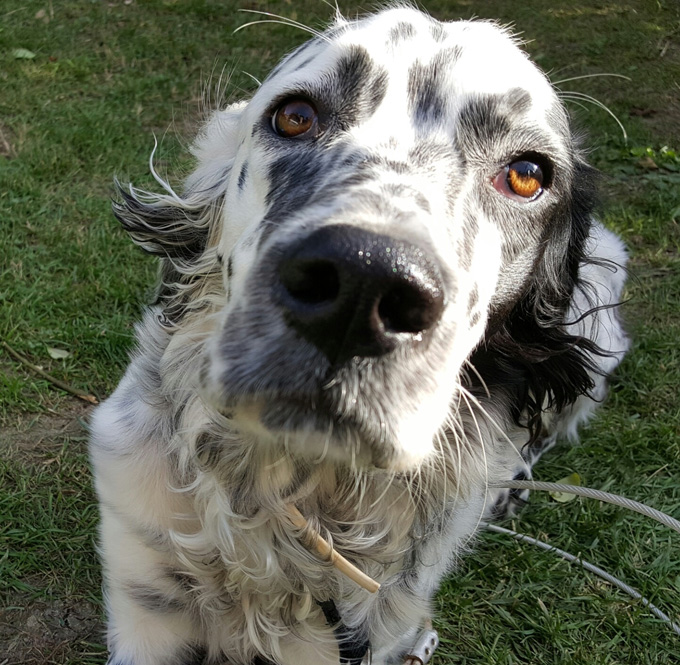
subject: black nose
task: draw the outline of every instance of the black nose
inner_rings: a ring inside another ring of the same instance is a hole
[[[282,307],[287,324],[322,351],[333,365],[355,356],[364,357],[379,356],[394,350],[398,345],[418,340],[439,321],[444,307],[444,290],[441,276],[434,260],[421,249],[409,243],[350,226],[337,225],[320,228],[305,238],[285,248],[278,264],[278,283],[275,292]]]

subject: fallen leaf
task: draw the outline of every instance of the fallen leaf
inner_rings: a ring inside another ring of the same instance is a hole
[[[52,359],[63,359],[68,358],[71,354],[70,352],[65,350],[52,347],[47,347],[48,353]]]
[[[12,55],[14,59],[33,59],[37,56],[33,52],[27,49],[23,48],[17,48],[12,51]]]
[[[570,502],[576,498],[576,495],[565,492],[551,491],[549,493],[553,500],[562,503]],[[578,486],[581,486],[581,479],[579,473],[573,473],[568,476],[557,481],[558,484]]]
[[[638,166],[646,170],[658,170],[658,166],[652,158],[648,156],[643,156],[637,163]]]

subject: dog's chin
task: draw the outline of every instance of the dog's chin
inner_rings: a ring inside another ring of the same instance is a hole
[[[282,449],[287,455],[313,463],[326,463],[358,469],[368,470],[373,469],[394,472],[408,471],[417,468],[423,461],[422,457],[415,457],[404,449],[384,428],[371,428],[368,424],[350,416],[340,417],[321,407],[307,405],[295,400],[282,398],[281,399],[249,400],[230,411],[231,422],[242,434],[254,437],[260,445],[270,446]]]

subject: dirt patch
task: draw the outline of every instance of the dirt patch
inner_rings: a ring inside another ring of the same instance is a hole
[[[77,597],[45,593],[36,599],[36,593],[12,592],[0,600],[0,665],[93,665],[105,662],[104,647],[104,631],[100,610],[97,605]],[[87,446],[87,423],[92,407],[73,398],[56,398],[42,413],[14,413],[0,428],[0,454],[27,469],[41,468],[62,458],[67,445],[69,451],[84,453]],[[28,586],[38,590],[46,587],[46,579],[23,579]],[[18,541],[13,544],[10,535],[9,550],[23,547]]]
[[[3,454],[25,461],[37,461],[47,456],[56,454],[67,440],[71,443],[80,444],[85,450],[87,437],[87,421],[93,407],[74,398],[66,398],[40,414],[32,414],[20,413],[15,415],[11,423],[7,423],[0,428],[0,446]]]
[[[76,602],[69,602],[65,600],[47,601],[25,601],[23,604],[20,600],[16,605],[7,609],[0,609],[0,664],[5,665],[40,665],[68,663],[85,663],[106,662],[102,648],[94,646],[103,642],[103,628],[98,609],[93,605],[84,601]]]
[[[661,95],[657,97],[654,105],[640,109],[631,109],[631,115],[641,117],[644,124],[657,136],[659,141],[675,148],[680,134],[680,102],[677,97],[670,95]]]

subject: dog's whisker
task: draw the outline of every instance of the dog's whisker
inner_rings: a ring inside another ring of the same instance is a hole
[[[300,29],[312,35],[317,38],[327,39],[325,34],[293,19],[266,11],[250,9],[240,9],[239,11],[246,13],[250,13],[270,17],[269,19],[265,19],[244,24],[235,29],[234,34],[246,27],[261,23],[276,23]]]
[[[262,82],[256,77],[250,73],[244,70],[241,70],[243,74],[244,74],[254,81],[258,87],[262,85]]]
[[[633,80],[627,76],[615,73],[594,73],[592,74],[579,75],[563,79],[556,81],[552,81],[552,85],[556,87],[567,82],[585,79],[607,77],[613,77],[622,79],[628,81]]]
[[[572,91],[559,91],[558,94],[560,98],[566,101],[582,101],[590,103],[606,112],[612,117],[619,127],[623,136],[625,142],[628,138],[627,133],[623,124],[615,113],[605,104],[592,96],[582,92]]]

